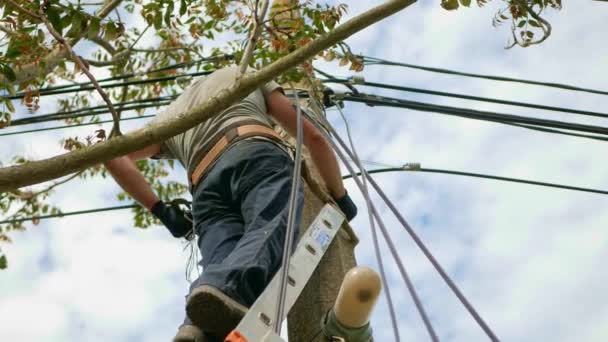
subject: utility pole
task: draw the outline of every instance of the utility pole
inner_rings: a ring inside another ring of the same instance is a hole
[[[359,240],[348,223],[344,223],[319,265],[305,287],[298,300],[288,315],[288,332],[289,340],[294,342],[305,341],[322,341],[323,337],[320,333],[320,319],[333,306],[339,291],[343,278],[350,269],[356,266],[354,248]],[[305,198],[302,216],[301,229],[308,227],[319,213],[324,204],[332,200],[306,150],[303,151],[304,161]],[[278,32],[288,32],[296,28],[295,23],[300,17],[297,5],[299,0],[273,0],[270,15],[274,19],[271,23],[272,28],[279,28]],[[295,90],[303,90],[309,93],[309,99],[300,99],[300,104],[310,114],[318,117],[324,114],[319,92],[312,89],[312,81],[294,84]],[[286,93],[293,92],[290,84],[283,84]],[[295,139],[288,137],[289,142],[294,145]],[[285,136],[287,134],[276,128]],[[300,235],[307,233],[301,230]]]

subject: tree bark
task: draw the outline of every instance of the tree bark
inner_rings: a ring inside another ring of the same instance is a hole
[[[201,106],[165,122],[151,125],[128,134],[65,154],[42,160],[29,162],[20,165],[0,168],[0,191],[5,191],[43,182],[73,173],[88,167],[143,148],[151,144],[160,142],[187,130],[226,108],[236,101],[243,98],[261,84],[269,81],[273,78],[307,59],[345,39],[351,35],[412,4],[416,0],[391,0],[368,11],[346,22],[327,34],[322,36],[290,54],[257,72],[245,75],[238,83],[222,91]]]

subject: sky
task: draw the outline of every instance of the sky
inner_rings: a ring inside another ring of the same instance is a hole
[[[602,195],[446,175],[402,172],[373,176],[497,336],[504,341],[571,341],[600,342],[608,339],[608,294],[604,291],[608,276],[602,264],[608,255],[608,199]],[[12,236],[14,244],[1,246],[9,258],[9,269],[0,272],[0,341],[170,341],[182,319],[184,299],[188,285],[184,274],[188,251],[161,226],[146,230],[134,229],[129,210],[48,220]],[[546,11],[553,28],[552,36],[538,47],[504,49],[509,35],[508,26],[492,27],[491,20],[501,2],[450,12],[440,9],[439,1],[418,3],[346,40],[354,52],[395,61],[479,73],[570,84],[604,90],[608,73],[608,24],[605,19],[608,3],[572,0],[560,11]],[[344,109],[360,159],[392,165],[418,161],[424,167],[492,174],[608,190],[608,169],[603,142],[532,131],[498,124],[401,109],[347,103]],[[608,102],[605,96],[527,85],[459,77],[388,66],[367,66],[361,75],[368,81],[602,112]],[[441,341],[487,341],[486,336],[377,196],[372,199],[378,208]],[[55,193],[54,202],[66,212],[116,205],[119,189],[110,178],[72,182]],[[605,120],[515,107],[361,87],[363,92],[475,109],[606,126]],[[430,340],[394,263],[384,251],[388,282],[398,316],[401,341]],[[57,133],[1,137],[0,152],[4,164],[14,153],[42,159],[62,152]],[[361,240],[356,252],[358,263],[376,268],[365,204],[353,181],[344,181],[360,210],[352,225]],[[394,341],[386,304],[382,296],[372,318],[376,341]],[[353,76],[349,71],[328,63],[318,63],[319,68],[343,77]],[[345,138],[345,126],[336,110],[328,111],[329,120]],[[351,17],[372,6],[372,2],[348,1]],[[70,129],[70,135],[89,135],[93,128]],[[143,126],[142,120],[123,124],[126,130]],[[174,179],[185,179],[181,172],[175,172]]]

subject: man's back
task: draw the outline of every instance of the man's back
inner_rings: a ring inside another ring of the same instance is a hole
[[[234,104],[227,109],[183,133],[164,141],[161,145],[161,154],[157,157],[174,158],[180,161],[188,173],[188,180],[205,153],[210,147],[213,137],[224,128],[238,121],[253,120],[267,126],[271,126],[271,120],[266,114],[267,110],[264,97],[275,89],[279,88],[278,84],[273,81],[262,86],[237,103]],[[238,70],[235,65],[218,70],[208,76],[199,78],[192,84],[169,106],[154,118],[153,122],[166,120],[198,106],[211,98],[221,90],[229,87],[235,82]]]

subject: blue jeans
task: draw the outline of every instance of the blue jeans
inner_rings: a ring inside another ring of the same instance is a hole
[[[212,285],[245,306],[250,307],[265,288],[281,265],[288,215],[289,199],[294,168],[294,163],[289,155],[273,142],[261,140],[246,140],[236,144],[224,152],[193,191],[192,211],[199,239],[198,244],[202,254],[203,271],[200,277],[191,285],[191,289],[204,284]],[[303,188],[301,185],[297,192],[296,214],[295,221],[297,238],[303,203]]]

